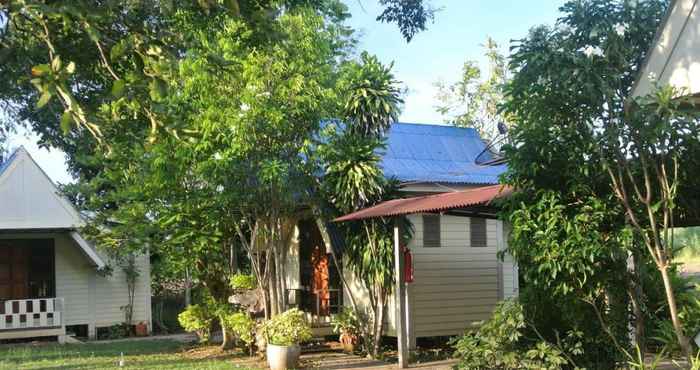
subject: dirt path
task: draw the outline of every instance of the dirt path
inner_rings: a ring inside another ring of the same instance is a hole
[[[363,357],[341,353],[326,352],[321,353],[303,354],[301,360],[302,369],[317,370],[315,369],[334,370],[358,369],[375,370],[382,370],[397,369],[397,365],[375,360],[368,359]],[[451,369],[456,360],[446,360],[426,363],[422,364],[411,364],[408,368],[415,369],[422,369],[445,370]]]

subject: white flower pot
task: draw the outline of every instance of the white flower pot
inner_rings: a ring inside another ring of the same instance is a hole
[[[299,358],[301,353],[301,349],[299,345],[287,346],[280,346],[271,344],[267,344],[267,358],[268,364],[271,370],[283,370],[294,369],[298,367]]]

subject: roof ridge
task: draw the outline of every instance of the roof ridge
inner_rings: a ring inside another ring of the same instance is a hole
[[[11,153],[4,161],[0,162],[0,175],[2,175],[4,171],[8,168],[9,168],[10,164],[13,162],[20,150],[22,150],[26,151],[26,150],[23,145],[20,145],[20,146],[14,149]]]

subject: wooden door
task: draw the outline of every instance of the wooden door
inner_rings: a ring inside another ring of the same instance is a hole
[[[318,305],[316,308],[318,315],[326,316],[330,313],[329,270],[329,260],[324,245],[317,243],[314,247],[312,254],[313,277],[312,282],[312,288],[318,300]]]
[[[28,252],[26,248],[14,246],[6,246],[0,245],[0,300],[20,299],[24,299],[28,298]]]

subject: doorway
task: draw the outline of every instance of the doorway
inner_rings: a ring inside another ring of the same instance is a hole
[[[53,239],[0,239],[0,301],[36,298],[49,298],[55,296],[55,264],[54,243]]]

